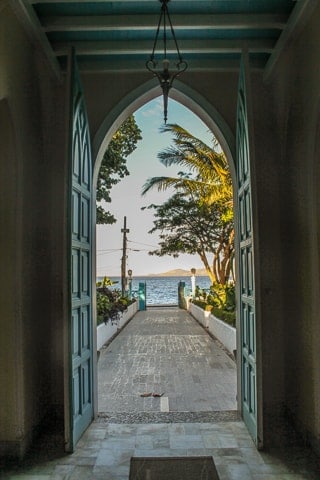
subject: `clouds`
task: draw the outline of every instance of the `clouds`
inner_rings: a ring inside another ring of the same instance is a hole
[[[156,117],[158,121],[158,119],[160,114],[162,114],[163,108],[162,97],[159,97],[154,100],[141,107],[140,110],[139,114],[144,118]]]

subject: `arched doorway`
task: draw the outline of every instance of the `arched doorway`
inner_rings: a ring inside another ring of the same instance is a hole
[[[252,241],[252,209],[251,197],[247,195],[245,203],[241,201],[241,195],[236,194],[236,217],[239,221],[238,237],[236,242],[238,246],[238,277],[242,277],[241,286],[238,292],[238,302],[240,306],[239,341],[238,345],[241,354],[238,360],[239,375],[238,385],[239,397],[238,395],[239,409],[242,413],[254,440],[258,446],[262,445],[262,437],[258,435],[257,420],[258,405],[257,400],[257,387],[256,352],[259,348],[256,344],[256,317],[247,309],[248,303],[243,301],[248,295],[248,289],[255,280],[254,274],[253,249],[251,244],[251,255],[248,254],[248,242]],[[236,185],[236,192],[242,190],[244,186],[239,179],[239,162],[245,160],[250,172],[250,159],[248,145],[249,134],[248,129],[249,120],[246,99],[246,86],[242,76],[240,81],[239,98],[245,101],[239,103],[237,130],[241,132],[242,126],[247,135],[238,135],[237,156],[235,152],[235,143],[233,134],[221,115],[200,94],[178,81],[172,91],[172,98],[177,100],[199,116],[215,135],[222,146],[228,159],[234,186]],[[93,187],[96,183],[102,156],[111,137],[123,120],[140,106],[149,100],[158,96],[158,89],[154,85],[154,80],[143,85],[123,99],[105,118],[93,141]],[[251,229],[248,236],[245,240],[246,250],[246,255],[242,255],[240,234],[243,220],[247,228],[249,222]],[[93,374],[92,406],[97,404],[97,386],[96,375]],[[93,232],[91,240],[91,251],[93,258],[95,255],[95,240]],[[95,284],[96,273],[94,265],[92,265],[91,286]],[[254,304],[254,288],[251,292],[250,302]],[[246,175],[246,185],[250,187],[250,176]],[[94,188],[93,188],[92,205],[95,205]],[[248,350],[250,352],[246,357],[242,354]],[[246,217],[240,212],[243,207],[242,212],[246,212]],[[248,409],[250,415],[245,417]],[[238,158],[238,166],[234,159]]]

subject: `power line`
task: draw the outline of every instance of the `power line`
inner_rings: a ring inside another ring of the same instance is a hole
[[[157,246],[149,244],[141,243],[142,242],[137,242],[130,240],[128,240],[128,242],[133,243],[135,243],[139,245],[149,246],[150,247],[157,248]]]
[[[104,250],[98,251],[97,256],[101,256],[115,253],[124,250],[122,249],[114,249],[112,250],[108,250],[110,251]],[[139,249],[127,248],[128,251],[139,252],[145,252],[149,250],[147,249]]]
[[[99,249],[96,251],[101,252],[109,252],[114,251],[121,250],[123,249]]]
[[[101,253],[97,253],[97,256],[101,256],[115,253],[122,250],[123,249],[115,249],[111,251],[105,251]]]

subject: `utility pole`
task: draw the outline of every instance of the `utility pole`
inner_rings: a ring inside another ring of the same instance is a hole
[[[121,229],[122,234],[123,232],[123,247],[122,251],[121,268],[121,286],[122,296],[125,296],[126,288],[126,267],[127,247],[127,238],[126,234],[129,233],[129,229],[126,228],[126,215],[124,218],[124,224],[123,229]]]

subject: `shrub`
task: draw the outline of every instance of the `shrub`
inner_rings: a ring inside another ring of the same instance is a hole
[[[216,317],[228,324],[235,327],[236,322],[235,313],[235,289],[233,285],[223,285],[215,283],[216,284],[211,285],[209,292],[196,287],[195,297],[192,301],[194,304],[207,311],[211,311]]]
[[[236,327],[236,319],[235,312],[225,311],[227,310],[216,308],[214,307],[212,311],[212,312],[216,317],[233,327]]]
[[[210,305],[209,305],[204,301],[195,299],[191,302],[206,311],[211,311],[212,314],[217,318],[234,327],[236,326],[236,321],[235,312],[233,311],[228,311],[222,308]]]
[[[104,277],[103,281],[97,283],[96,295],[97,305],[97,323],[98,325],[104,322],[106,325],[109,321],[113,324],[118,322],[120,318],[122,312],[126,311],[129,305],[135,301],[134,299],[132,300],[127,297],[122,297],[120,289],[111,289],[107,287],[114,285],[107,277]]]

